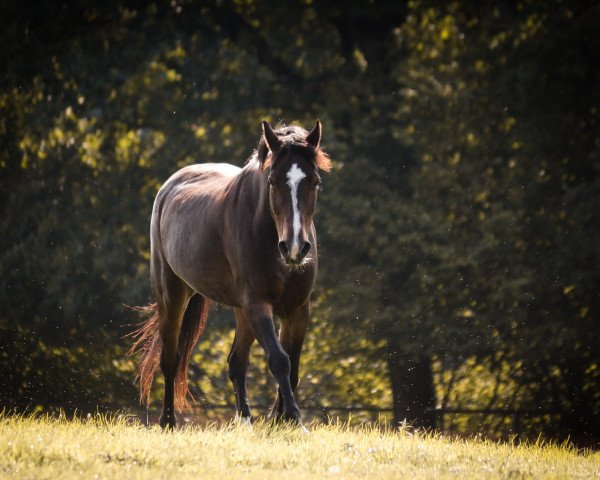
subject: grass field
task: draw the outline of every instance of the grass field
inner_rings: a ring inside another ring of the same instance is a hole
[[[565,446],[541,445],[510,445],[479,441],[453,440],[437,436],[369,428],[351,428],[344,426],[311,426],[308,433],[296,428],[272,428],[266,425],[197,428],[185,427],[170,433],[162,433],[158,427],[148,428],[131,421],[100,416],[73,421],[47,418],[0,416],[0,478],[58,479],[75,478],[100,479],[170,478],[211,479],[239,479],[378,478],[600,478],[600,453],[580,452]]]

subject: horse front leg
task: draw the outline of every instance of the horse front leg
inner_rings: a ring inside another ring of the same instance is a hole
[[[282,346],[288,355],[290,359],[291,366],[290,371],[290,383],[293,392],[295,392],[299,382],[299,368],[300,358],[304,341],[310,318],[310,310],[308,302],[288,318],[282,319],[282,323],[279,337]],[[278,389],[276,401],[271,409],[270,417],[276,420],[280,420],[283,415],[283,401],[280,388]]]
[[[241,421],[248,423],[252,423],[252,417],[249,406],[246,385],[246,377],[248,366],[248,361],[251,347],[255,340],[254,334],[242,309],[235,308],[236,327],[235,338],[228,358],[229,370],[229,376],[234,388],[236,403],[236,407],[237,415]]]
[[[281,393],[282,409],[281,419],[300,422],[301,416],[300,411],[294,397],[290,380],[291,366],[290,358],[282,346],[276,334],[273,319],[272,306],[266,303],[254,303],[244,307],[244,314],[248,320],[254,334],[259,343],[266,353],[268,366],[273,376],[277,382]]]

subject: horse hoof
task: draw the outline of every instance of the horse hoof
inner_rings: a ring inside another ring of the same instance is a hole
[[[301,415],[299,410],[289,412],[285,411],[282,416],[282,420],[291,424],[301,425]]]
[[[239,427],[246,427],[253,428],[253,421],[251,416],[244,416],[236,415],[234,419],[234,424]]]
[[[164,414],[160,417],[159,424],[163,430],[170,431],[174,429],[176,425],[176,421],[174,417],[174,415],[164,415]]]

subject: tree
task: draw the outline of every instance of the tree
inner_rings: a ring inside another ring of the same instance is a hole
[[[574,5],[525,1],[488,3],[411,1],[412,2],[300,2],[138,3],[70,2],[69,8],[32,2],[4,2],[0,17],[10,20],[0,32],[3,81],[0,90],[0,216],[5,235],[0,241],[0,357],[4,405],[63,406],[67,396],[73,406],[133,402],[132,364],[124,359],[123,325],[135,320],[122,304],[143,304],[147,299],[148,218],[156,188],[177,168],[194,162],[224,161],[241,165],[258,142],[260,119],[310,124],[319,116],[325,126],[325,147],[337,165],[325,184],[317,217],[323,265],[316,298],[315,327],[328,341],[315,341],[323,355],[308,350],[306,359],[314,365],[303,390],[307,397],[323,403],[392,401],[396,423],[406,419],[415,425],[434,426],[431,408],[441,403],[550,409],[559,413],[540,420],[547,431],[587,434],[598,430],[598,266],[598,60],[597,7],[592,1]],[[223,384],[215,366],[227,332],[216,331],[199,351],[211,358],[191,373],[196,391],[215,399]],[[496,379],[490,391],[458,389],[460,375]],[[261,384],[256,397],[266,401],[269,385]],[[338,381],[326,372],[353,372]]]

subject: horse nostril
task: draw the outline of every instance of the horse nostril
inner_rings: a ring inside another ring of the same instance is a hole
[[[288,250],[287,243],[284,241],[280,241],[278,244],[278,248],[281,254],[284,258],[287,258],[288,256]]]
[[[311,248],[311,243],[307,241],[306,241],[300,252],[300,258],[304,258],[307,255]]]

